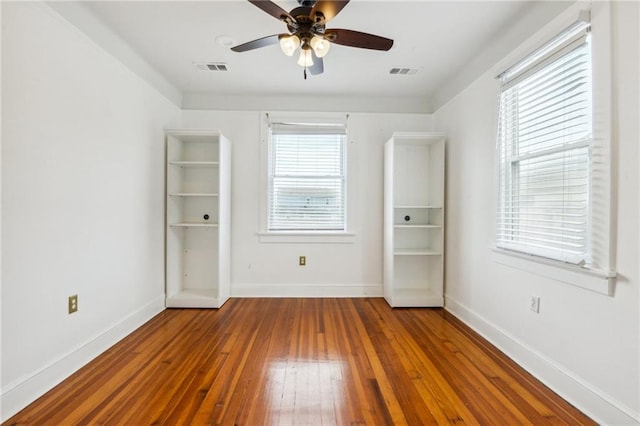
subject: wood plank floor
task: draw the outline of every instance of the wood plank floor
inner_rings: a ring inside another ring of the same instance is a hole
[[[166,424],[175,425],[235,424],[244,425],[383,425],[476,424],[491,425],[596,424],[551,391],[450,314],[441,309],[390,309],[382,298],[360,299],[231,299],[219,310],[166,310],[5,423],[19,425],[68,425],[83,424],[146,425]]]

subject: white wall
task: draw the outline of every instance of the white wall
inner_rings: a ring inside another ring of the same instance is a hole
[[[382,295],[382,147],[393,131],[428,131],[434,127],[448,133],[447,258],[447,307],[585,411],[605,423],[628,423],[638,416],[639,295],[638,246],[638,4],[614,4],[614,133],[617,190],[615,208],[618,284],[613,298],[494,263],[491,250],[494,216],[494,158],[497,87],[492,73],[486,73],[434,115],[420,114],[351,113],[349,123],[350,145],[355,242],[346,244],[284,244],[259,242],[261,181],[260,111],[180,111],[174,105],[41,3],[2,3],[2,71],[1,234],[2,420],[6,418],[163,308],[163,128],[221,129],[233,142],[232,233],[232,295],[311,296]],[[67,295],[79,294],[79,313],[66,314]],[[529,295],[541,296],[541,312],[537,316],[528,310]],[[307,255],[308,265],[303,269],[296,264],[298,255]]]
[[[260,124],[264,114],[259,112],[208,111],[186,110],[183,114],[183,129],[220,129],[232,142],[232,266],[231,270],[232,296],[347,296],[382,295],[382,239],[383,145],[394,131],[429,131],[432,127],[432,116],[427,114],[350,113],[348,120],[349,166],[349,197],[356,197],[349,202],[355,238],[353,243],[318,244],[264,243],[259,242],[261,202],[261,172],[267,164],[261,164],[261,139]],[[298,255],[307,256],[307,267],[298,266]]]
[[[618,277],[614,296],[608,296],[496,263],[491,248],[494,239],[495,201],[495,145],[498,85],[493,72],[487,72],[434,114],[435,130],[448,132],[446,300],[447,308],[475,328],[563,396],[600,422],[607,424],[635,424],[639,419],[639,297],[640,275],[638,265],[639,258],[638,147],[639,4],[634,2],[613,2],[611,13],[613,71],[613,163],[618,166],[614,173],[615,190],[613,216],[617,229],[614,240]],[[530,295],[540,296],[540,314],[535,314],[528,309]]]
[[[145,321],[163,309],[164,128],[179,126],[181,110],[40,2],[2,2],[2,274],[2,420],[11,415]],[[79,312],[67,315],[67,296],[79,295]]]

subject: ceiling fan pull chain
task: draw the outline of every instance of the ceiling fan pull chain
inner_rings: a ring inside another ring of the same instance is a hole
[[[307,78],[307,68],[305,67],[303,71],[305,81]]]

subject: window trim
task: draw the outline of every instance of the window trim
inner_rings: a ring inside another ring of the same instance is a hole
[[[498,204],[496,246],[510,250],[575,264],[591,264],[591,237],[593,230],[590,213],[594,202],[588,197],[592,181],[592,164],[593,127],[592,118],[591,45],[589,41],[589,19],[580,20],[525,57],[513,67],[500,75],[501,85],[497,161],[499,169]],[[584,187],[578,195],[587,196],[585,205],[581,198],[567,197],[567,190],[557,190],[558,184]],[[567,210],[582,209],[586,204],[587,210],[577,218],[564,217]],[[566,136],[567,114],[571,116],[571,124],[579,128]],[[577,182],[578,176],[562,174],[568,169],[587,173]],[[547,217],[556,215],[546,209],[560,209],[562,219]],[[546,201],[529,204],[538,194]],[[580,95],[583,87],[589,90],[587,96]],[[552,108],[540,107],[554,101]],[[552,190],[544,189],[546,185],[554,185]],[[537,129],[538,122],[546,127]],[[565,109],[565,103],[570,99],[570,105]],[[571,220],[578,220],[579,224],[572,224]],[[545,225],[549,219],[554,225]],[[559,196],[563,204],[557,205]],[[523,124],[521,116],[527,116]]]
[[[493,251],[492,258],[494,262],[500,264],[562,282],[578,287],[609,296],[614,296],[616,272],[585,267],[580,266],[546,258],[539,256],[492,246],[491,249]]]
[[[267,231],[258,233],[260,243],[354,243],[356,234],[344,231]]]
[[[569,27],[584,10],[589,10],[591,15],[593,100],[593,138],[599,149],[598,155],[605,159],[605,170],[600,170],[601,188],[599,198],[606,207],[599,212],[598,232],[606,236],[599,239],[600,247],[592,255],[598,258],[596,266],[588,267],[576,265],[497,247],[494,243],[490,248],[493,254],[492,259],[496,263],[543,276],[547,278],[606,295],[614,296],[616,279],[614,248],[615,244],[612,223],[612,176],[614,169],[614,160],[611,155],[613,143],[611,119],[612,115],[611,42],[611,6],[609,2],[577,2],[532,36],[519,47],[508,55],[493,68],[493,75],[498,76],[550,40],[560,32]],[[499,165],[496,164],[494,177],[496,191],[499,186]],[[500,93],[500,82],[495,80],[496,93]]]
[[[346,127],[344,123],[327,123],[320,125],[313,123],[302,123],[280,122],[271,120],[268,142],[269,159],[268,164],[268,198],[267,223],[269,232],[291,231],[314,232],[333,231],[346,232],[347,174],[346,142],[347,140]],[[300,146],[319,148],[326,143],[332,154],[332,160],[339,159],[334,164],[338,169],[332,169],[329,175],[318,174],[310,175],[306,171],[299,168],[299,161],[313,160],[309,152]],[[318,189],[326,184],[341,195],[338,203],[330,203],[332,214],[326,216],[322,214],[308,224],[305,218],[308,206],[314,212],[317,204],[313,203],[309,206],[309,199],[314,198],[313,189]],[[304,185],[300,186],[300,181],[306,181],[310,178],[314,185],[303,191],[307,199],[307,204],[302,208],[300,199],[292,205],[283,205],[277,202],[279,194],[286,199],[287,190],[293,189],[287,186],[283,186],[283,182],[295,181],[294,192],[304,189]],[[279,208],[287,209],[294,206],[296,213],[292,216],[279,214]],[[296,173],[288,174],[278,166],[294,166],[295,163]],[[290,157],[292,148],[297,153],[295,161]],[[333,214],[339,216],[334,221]],[[329,223],[322,223],[327,219]],[[290,143],[294,141],[295,147]]]
[[[350,140],[348,132],[345,147],[346,164],[345,169],[345,183],[346,187],[345,200],[345,231],[327,230],[268,230],[269,191],[269,121],[316,123],[342,123],[347,124],[349,115],[345,113],[303,112],[270,112],[262,111],[260,115],[259,155],[260,179],[259,191],[260,195],[260,210],[259,227],[256,235],[260,243],[319,244],[348,244],[356,242],[357,235],[354,231],[354,225],[353,220],[355,207],[353,203],[355,196],[354,175],[355,163],[355,145]]]

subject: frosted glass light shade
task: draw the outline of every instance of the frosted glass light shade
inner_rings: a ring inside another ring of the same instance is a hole
[[[315,36],[311,39],[310,44],[314,51],[317,57],[321,58],[325,56],[328,52],[330,48],[330,43],[329,41],[317,36]]]
[[[307,48],[308,49],[302,49],[301,52],[298,62],[297,61],[298,65],[305,67],[309,67],[313,65],[313,57],[312,59],[311,49]]]
[[[288,56],[292,56],[295,51],[300,45],[300,39],[295,34],[290,36],[283,36],[279,38],[280,46],[283,52]]]

